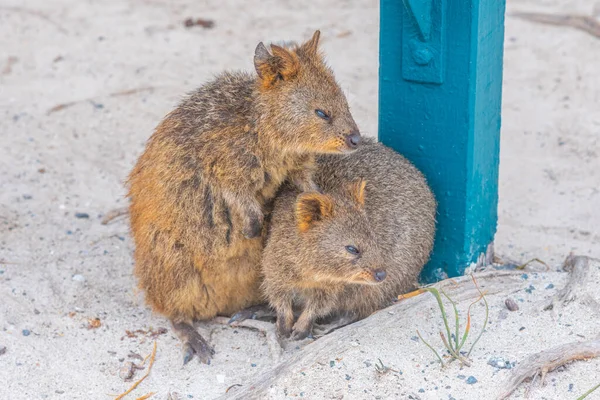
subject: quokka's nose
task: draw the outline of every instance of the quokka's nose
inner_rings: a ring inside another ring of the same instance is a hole
[[[358,131],[354,131],[349,134],[346,138],[346,143],[348,147],[352,149],[356,149],[360,143],[361,141],[361,136],[359,132]]]
[[[382,270],[376,270],[373,272],[373,276],[376,281],[379,282],[384,281],[387,276],[387,275],[386,271]]]

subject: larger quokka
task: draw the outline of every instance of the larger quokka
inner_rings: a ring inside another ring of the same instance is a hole
[[[364,318],[373,312],[390,304],[397,296],[414,288],[418,276],[432,249],[435,227],[436,201],[422,174],[402,156],[381,144],[368,141],[353,156],[334,158],[326,155],[319,158],[315,180],[324,192],[302,193],[291,187],[285,188],[277,198],[271,220],[269,233],[263,256],[264,292],[277,314],[278,331],[283,336],[301,339],[309,335],[316,319],[338,313],[350,314],[350,320]],[[294,307],[301,309],[300,317],[294,322]]]
[[[154,310],[168,317],[184,343],[184,364],[195,354],[204,362],[208,363],[214,351],[192,326],[193,321],[209,319],[217,315],[227,315],[261,302],[260,286],[260,263],[264,214],[269,203],[284,180],[291,180],[301,190],[319,190],[312,178],[315,154],[352,152],[358,147],[361,137],[350,112],[344,95],[318,49],[319,31],[309,41],[301,45],[270,46],[270,51],[261,42],[256,48],[254,58],[256,74],[238,73],[223,73],[191,94],[159,124],[129,177],[131,229],[135,243],[135,273],[149,303]]]

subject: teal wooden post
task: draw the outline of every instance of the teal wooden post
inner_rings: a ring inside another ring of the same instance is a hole
[[[505,0],[382,0],[380,10],[380,49],[379,140],[403,154],[425,174],[434,191],[439,204],[437,233],[432,257],[421,277],[424,283],[459,275],[492,244],[496,229],[500,123]]]

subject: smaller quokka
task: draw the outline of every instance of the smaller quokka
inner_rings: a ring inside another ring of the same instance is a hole
[[[262,288],[270,304],[276,310],[278,331],[281,336],[302,339],[310,334],[315,320],[335,314],[346,314],[352,321],[363,318],[388,305],[399,295],[415,288],[418,275],[429,257],[434,238],[436,202],[422,174],[402,156],[381,144],[366,140],[364,145],[351,157],[319,157],[315,180],[324,193],[302,193],[290,186],[285,187],[276,200],[262,262],[263,281]],[[294,305],[302,308],[299,319],[294,323]]]

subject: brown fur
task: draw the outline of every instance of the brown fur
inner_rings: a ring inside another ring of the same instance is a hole
[[[261,301],[259,286],[259,262],[263,243],[261,235],[264,214],[282,182],[288,178],[303,190],[316,190],[312,175],[315,154],[351,152],[346,143],[347,135],[358,132],[343,93],[317,50],[319,33],[302,46],[271,46],[271,54],[261,42],[257,47],[254,61],[258,76],[244,73],[223,73],[191,94],[159,124],[129,177],[131,230],[135,243],[135,273],[150,305],[176,323],[212,318],[217,315],[227,315]],[[332,118],[326,122],[314,114],[316,109],[326,110]]]
[[[404,158],[385,146],[369,141],[350,157],[320,157],[315,179],[327,195],[299,194],[294,188],[286,187],[276,201],[271,221],[269,235],[263,255],[263,290],[278,316],[278,330],[285,336],[293,329],[293,337],[299,339],[309,334],[314,320],[335,313],[350,313],[356,318],[362,318],[387,305],[398,295],[414,288],[419,273],[429,257],[434,238],[436,205],[433,195],[421,173]],[[381,268],[388,274],[382,282],[374,284],[373,272]],[[360,257],[354,257],[345,250],[345,245],[352,245],[360,249]],[[293,305],[303,305],[302,313],[294,326]],[[325,218],[320,211],[325,210]],[[351,190],[345,190],[350,184]]]

